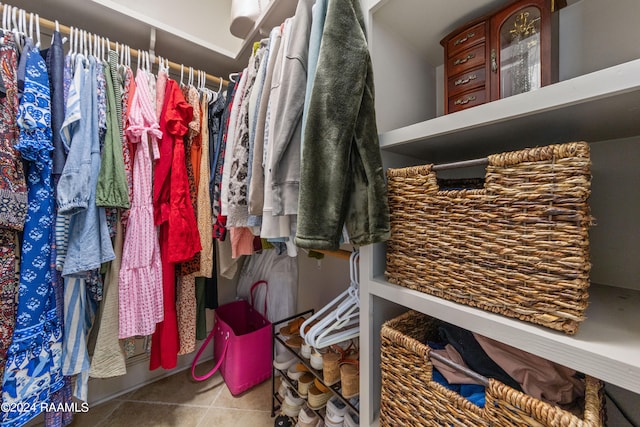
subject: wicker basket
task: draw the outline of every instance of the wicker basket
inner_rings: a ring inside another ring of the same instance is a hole
[[[429,165],[388,170],[389,203],[391,212],[391,237],[387,245],[386,275],[389,282],[443,298],[570,333],[575,334],[587,308],[590,264],[588,230],[592,221],[588,203],[590,191],[590,157],[588,143],[576,142],[523,150],[489,156],[484,189],[439,190],[436,174]]]
[[[485,390],[486,402],[484,407],[480,408],[451,390],[432,380],[432,364],[429,357],[430,348],[420,341],[437,333],[437,326],[431,317],[411,311],[383,324],[382,330],[381,359],[382,380],[380,426],[487,426],[586,427],[603,426],[604,415],[603,383],[591,377],[585,377],[585,394],[583,414],[579,417],[558,407],[534,398],[505,385],[492,378]]]

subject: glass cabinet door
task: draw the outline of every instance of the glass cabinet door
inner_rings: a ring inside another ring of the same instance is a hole
[[[500,92],[501,98],[504,98],[536,89],[542,87],[541,62],[541,42],[540,38],[541,12],[537,7],[527,7],[517,11],[505,20],[499,29],[499,60]]]
[[[551,13],[558,0],[517,0],[490,17],[490,64],[491,76],[490,83],[491,101],[535,90],[557,81],[558,73],[558,13]]]

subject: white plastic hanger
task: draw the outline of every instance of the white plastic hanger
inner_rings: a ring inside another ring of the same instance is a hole
[[[350,261],[350,270],[351,282],[348,288],[332,301],[321,309],[302,324],[300,328],[300,335],[310,346],[318,348],[325,347],[355,337],[359,335],[359,305],[357,267],[357,262],[359,255],[357,251],[351,254]],[[305,334],[304,329],[314,321],[318,321]]]
[[[332,320],[327,324],[323,324],[323,327],[314,331],[310,335],[309,340],[314,348],[322,348],[357,337],[360,331],[359,324],[359,286],[357,264],[359,257],[359,252],[355,251],[350,255],[350,276],[351,282],[348,289],[348,297],[332,312],[327,317]]]
[[[36,47],[40,49],[41,41],[40,23],[40,19],[38,14],[35,14],[35,18],[36,36]]]

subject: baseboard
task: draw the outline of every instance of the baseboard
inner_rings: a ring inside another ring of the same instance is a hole
[[[196,352],[187,355],[179,356],[176,368],[169,370],[165,370],[160,368],[153,371],[149,371],[149,358],[146,354],[135,356],[127,361],[127,371],[126,375],[110,378],[103,379],[99,378],[90,378],[89,385],[88,402],[90,406],[95,406],[106,401],[113,399],[137,389],[141,387],[176,373],[190,368],[196,354]],[[210,342],[200,359],[201,362],[213,359],[213,342]],[[200,343],[197,343],[196,348],[199,348]]]

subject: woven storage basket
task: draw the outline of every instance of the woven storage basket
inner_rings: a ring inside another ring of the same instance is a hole
[[[420,341],[437,336],[437,324],[428,316],[411,311],[383,324],[381,335],[381,361],[382,379],[380,426],[481,426],[592,427],[603,425],[604,411],[603,383],[589,376],[585,378],[585,394],[583,415],[579,417],[558,407],[534,398],[505,385],[492,378],[485,390],[486,402],[484,407],[480,408],[458,394],[432,380],[432,364],[429,358],[430,348]]]
[[[484,189],[439,190],[436,174],[430,165],[387,170],[391,219],[391,237],[387,244],[386,278],[389,282],[447,299],[573,334],[577,331],[587,306],[590,267],[588,229],[592,221],[588,203],[590,192],[590,157],[588,143],[574,142],[488,156]]]

